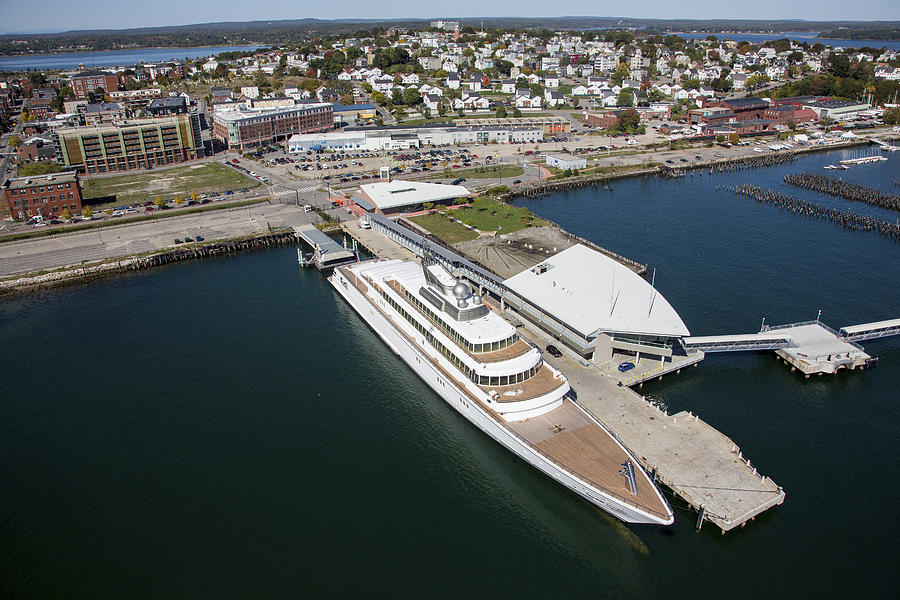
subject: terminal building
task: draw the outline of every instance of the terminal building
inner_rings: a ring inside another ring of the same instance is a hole
[[[413,181],[390,180],[360,185],[360,196],[364,202],[356,202],[365,209],[374,210],[383,214],[394,214],[413,211],[422,209],[424,203],[442,204],[451,203],[460,198],[468,197],[472,192],[460,185],[451,185],[437,184]]]
[[[57,130],[61,164],[67,168],[93,174],[148,168],[191,160],[206,156],[200,133],[199,117],[195,114],[181,114],[175,116],[152,119],[139,119],[95,126],[64,127]]]
[[[621,263],[584,245],[577,244],[504,281],[507,302],[514,305],[517,311],[581,355],[600,363],[610,360],[614,353],[653,357],[661,361],[673,356],[680,348],[679,340],[690,333],[675,310],[651,283]]]

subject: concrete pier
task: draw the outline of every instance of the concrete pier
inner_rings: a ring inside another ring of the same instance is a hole
[[[698,526],[705,520],[712,522],[724,532],[744,524],[757,515],[784,501],[785,491],[769,478],[762,475],[743,456],[737,444],[698,417],[686,412],[670,415],[628,387],[649,379],[658,378],[699,362],[703,357],[703,351],[694,351],[660,367],[655,361],[639,361],[635,372],[620,373],[615,364],[594,365],[563,347],[563,357],[555,359],[545,353],[543,358],[564,374],[577,394],[575,401],[605,425],[630,450],[646,471],[684,500],[699,513]],[[363,229],[356,223],[348,223],[343,229],[377,256],[384,258],[415,260],[416,254],[373,229]],[[509,308],[492,308],[516,325],[521,336],[541,349],[556,341]]]
[[[784,502],[785,491],[769,478],[760,474],[742,454],[737,444],[697,416],[687,412],[670,415],[625,385],[619,386],[617,379],[600,368],[584,364],[568,353],[556,360],[545,353],[544,358],[567,377],[577,394],[577,403],[606,425],[635,456],[645,469],[697,511],[703,511],[705,520],[712,522],[724,532],[741,525],[768,509]],[[521,335],[540,348],[553,341],[542,332],[527,326],[518,328]]]

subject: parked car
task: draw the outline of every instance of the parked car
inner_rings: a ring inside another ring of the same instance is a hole
[[[551,344],[546,347],[546,351],[554,357],[557,358],[561,357],[562,355],[561,351],[558,348]]]
[[[618,365],[618,370],[623,373],[635,368],[635,364],[633,362],[627,361],[629,362],[624,362]]]

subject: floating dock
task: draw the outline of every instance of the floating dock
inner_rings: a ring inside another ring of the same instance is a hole
[[[841,165],[856,165],[889,160],[885,157],[880,155],[874,155],[872,156],[851,159],[847,159],[839,161]]]
[[[851,370],[873,368],[877,363],[877,359],[870,356],[857,342],[896,335],[900,335],[900,318],[844,327],[838,332],[818,320],[777,326],[766,326],[758,333],[711,336],[691,336],[683,339],[683,346],[689,351],[720,352],[774,350],[784,362],[807,377],[814,375],[833,374],[843,369]]]

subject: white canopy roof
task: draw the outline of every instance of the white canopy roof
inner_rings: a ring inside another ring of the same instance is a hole
[[[463,197],[470,195],[469,190],[459,185],[452,185],[436,184],[413,181],[392,180],[388,182],[379,182],[361,185],[360,190],[381,210],[417,204],[425,202],[438,202]]]
[[[507,287],[530,301],[552,316],[580,333],[586,338],[598,331],[677,337],[689,335],[689,331],[668,301],[643,278],[620,263],[579,243],[553,256],[536,266],[517,274],[504,282]]]

